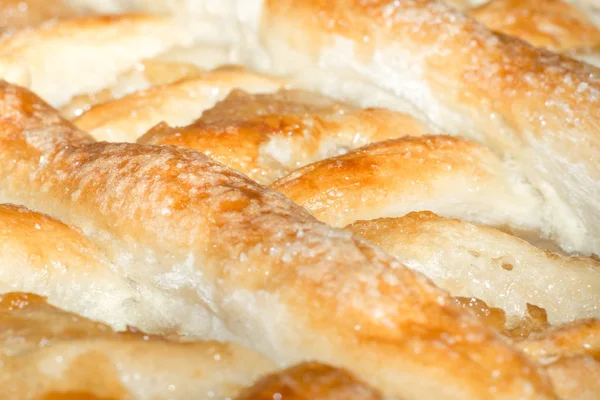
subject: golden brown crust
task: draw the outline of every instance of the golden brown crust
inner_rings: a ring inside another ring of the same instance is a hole
[[[274,370],[275,366],[263,357],[238,345],[213,342],[180,343],[134,331],[115,333],[107,326],[61,310],[49,305],[40,296],[24,293],[7,293],[0,296],[0,382],[3,388],[3,398],[7,400],[46,399],[104,399],[123,400],[133,398],[171,399],[212,398],[222,399],[236,395],[241,388],[250,384],[258,377]]]
[[[573,6],[561,0],[493,0],[468,12],[469,14],[492,30],[519,38],[535,46],[561,52],[583,52],[592,50],[600,45],[600,30],[579,10]]]
[[[272,400],[276,398],[292,400],[382,400],[381,395],[376,391],[368,387],[347,372],[317,363],[307,362],[270,375],[261,379],[250,388],[241,393],[235,400]]]
[[[225,333],[287,365],[310,358],[346,369],[387,396],[415,398],[424,395],[459,399],[482,398],[554,398],[546,377],[536,367],[470,314],[463,311],[427,279],[413,272],[368,243],[320,223],[282,196],[211,160],[195,151],[176,147],[123,144],[68,142],[68,133],[61,136],[67,145],[47,147],[41,164],[37,140],[54,132],[25,132],[12,125],[8,131],[13,132],[11,140],[4,138],[0,151],[0,183],[11,190],[2,194],[2,200],[11,199],[45,211],[66,222],[80,226],[113,260],[118,258],[127,276],[143,288],[157,285],[180,302],[180,308],[196,307],[196,313],[203,309],[208,318],[181,326],[181,331],[222,337]],[[5,84],[0,87],[4,106],[17,111],[12,117],[18,124],[29,116],[19,113],[22,98],[31,99],[22,89]]]
[[[62,106],[75,95],[97,91],[113,84],[118,75],[129,70],[136,63],[142,59],[154,56],[174,46],[183,46],[192,39],[171,18],[154,15],[130,14],[128,15],[97,15],[47,22],[38,27],[19,31],[0,40],[0,77],[13,83],[27,86],[55,106]]]
[[[551,329],[544,332],[532,335],[525,339],[517,341],[517,345],[527,354],[545,367],[553,383],[559,398],[567,400],[588,400],[597,399],[600,395],[600,320],[586,320]]]
[[[90,132],[99,140],[122,142],[133,142],[152,127],[163,121],[173,125],[187,125],[199,117],[205,109],[209,108],[235,88],[239,88],[252,92],[272,92],[283,86],[284,80],[252,72],[244,68],[231,66],[221,68],[168,84],[154,86],[147,89],[132,93],[116,100],[96,105],[73,121],[80,128]]]
[[[188,78],[201,75],[204,71],[193,64],[161,60],[150,59],[144,60],[136,65],[129,71],[118,77],[116,84],[113,86],[94,93],[83,94],[75,97],[66,105],[60,108],[60,112],[65,118],[72,119],[78,117],[83,113],[89,110],[95,105],[107,102],[124,96],[135,91],[143,90],[151,86],[164,85],[172,83]]]
[[[267,184],[306,164],[339,154],[371,142],[409,135],[419,136],[427,133],[426,128],[417,120],[407,115],[383,109],[361,109],[309,92],[293,90],[282,90],[276,93],[251,95],[236,89],[224,100],[204,112],[200,118],[192,124],[182,128],[172,128],[164,124],[155,127],[139,139],[137,143],[186,146],[195,149],[228,166],[244,173],[260,183]]]
[[[59,116],[55,109],[40,100],[40,98],[29,91],[12,86],[1,80],[0,85],[4,90],[0,90],[0,102],[3,111],[0,115],[0,126],[3,132],[2,140],[9,141],[12,146],[18,146],[25,150],[28,146],[33,148],[41,154],[49,149],[70,143],[79,144],[94,141],[90,135],[76,128],[69,122]],[[29,142],[21,135],[23,131],[37,133],[43,140]]]
[[[571,257],[539,249],[518,238],[489,227],[441,217],[429,212],[417,212],[398,218],[384,218],[367,221],[359,221],[347,227],[353,233],[370,241],[412,268],[420,271],[429,277],[438,285],[456,296],[475,297],[484,301],[492,307],[499,308],[507,314],[509,328],[523,323],[522,319],[529,314],[531,306],[541,307],[547,313],[550,323],[554,325],[566,323],[583,318],[600,317],[600,263],[590,258],[580,257]]]
[[[262,27],[263,39],[271,55],[274,69],[296,74],[314,64],[336,75],[349,74],[350,78],[368,82],[372,87],[403,98],[434,125],[452,134],[463,135],[482,141],[498,154],[510,156],[545,199],[542,211],[551,222],[562,247],[569,251],[592,253],[600,249],[600,210],[593,199],[600,197],[600,169],[595,161],[600,155],[600,122],[596,107],[600,92],[597,70],[584,64],[541,50],[535,49],[513,38],[496,35],[469,18],[435,0],[368,1],[340,0],[334,2],[325,0],[266,0]]]
[[[245,341],[284,364],[300,361],[307,355],[344,367],[390,394],[412,398],[553,397],[544,374],[469,315],[453,305],[450,299],[428,282],[361,241],[318,224],[281,197],[254,185],[243,177],[188,150],[147,146],[94,143],[88,136],[56,117],[34,98],[34,111],[20,114],[18,100],[27,96],[10,92],[2,121],[4,149],[0,148],[0,200],[19,201],[81,226],[93,245],[123,266],[123,272],[137,288],[156,288],[177,301],[184,312],[154,323],[160,329]],[[293,41],[310,40],[310,46],[334,43],[313,30],[310,22],[326,22],[319,29],[335,29],[360,43],[355,54],[360,61],[338,57],[376,85],[415,102],[422,115],[452,133],[465,133],[486,143],[500,156],[506,149],[546,198],[544,215],[574,224],[564,229],[538,214],[539,202],[532,190],[510,192],[521,177],[494,155],[478,145],[450,143],[446,156],[439,146],[429,159],[408,156],[418,171],[421,160],[429,171],[430,188],[441,181],[440,193],[464,189],[478,191],[480,181],[490,189],[486,196],[466,198],[491,207],[474,210],[476,217],[495,224],[523,222],[525,229],[549,227],[567,250],[594,251],[595,208],[584,196],[594,197],[594,156],[594,137],[581,148],[562,137],[547,146],[549,124],[558,132],[568,132],[563,120],[588,116],[566,112],[564,102],[557,108],[565,114],[552,121],[534,112],[510,98],[511,88],[529,99],[563,100],[561,95],[545,97],[546,83],[534,69],[530,88],[521,88],[521,73],[532,65],[545,67],[556,62],[535,59],[540,55],[505,37],[496,39],[465,20],[430,1],[368,2],[341,0],[337,3],[302,1],[289,11],[292,23],[310,31]],[[586,355],[562,360],[546,369],[563,397],[574,395],[559,384],[561,373],[573,383],[598,376]],[[506,94],[494,74],[514,61],[518,64]],[[559,58],[560,67],[581,72],[582,83],[594,82],[593,71]],[[560,175],[564,156],[577,155],[566,163],[585,168]],[[477,49],[502,48],[491,56],[493,62],[481,62]],[[413,70],[418,79],[398,79],[395,72]],[[448,216],[472,211],[469,204],[462,209],[444,209]],[[404,170],[397,164],[389,168],[390,180]],[[555,217],[556,202],[567,205],[568,211]],[[278,29],[270,30],[271,41],[285,39]],[[336,207],[336,189],[323,200]],[[528,205],[517,211],[499,207],[503,204]],[[355,202],[363,194],[354,189],[349,200]],[[591,130],[574,127],[575,136]],[[437,164],[458,170],[447,174]],[[288,25],[285,13],[276,24]],[[580,181],[565,184],[565,176]],[[275,315],[276,327],[265,315]],[[189,324],[189,316],[203,315]],[[421,185],[422,175],[411,175]],[[481,82],[472,85],[473,73]],[[407,187],[411,174],[403,175]],[[368,156],[386,158],[377,152]],[[176,307],[164,308],[169,315]],[[407,210],[391,210],[398,215]]]
[[[507,224],[534,229],[540,226],[537,198],[530,188],[520,183],[517,176],[485,147],[463,139],[444,136],[424,136],[420,137],[407,137],[372,144],[340,156],[327,159],[296,170],[286,177],[271,184],[272,188],[283,193],[295,202],[308,210],[318,219],[334,226],[344,226],[357,220],[368,220],[377,218],[402,216],[411,211],[430,210],[443,215],[492,224]]]
[[[83,7],[74,7],[65,0],[3,0],[0,6],[0,33],[5,34],[20,29],[38,25],[48,20],[58,18],[66,18],[80,15],[86,11]]]

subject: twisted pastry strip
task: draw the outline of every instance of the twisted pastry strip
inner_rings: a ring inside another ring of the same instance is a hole
[[[273,94],[252,95],[236,89],[227,98],[203,113],[200,119],[187,127],[173,128],[163,124],[158,125],[139,139],[137,143],[150,144],[166,144],[181,145],[198,150],[216,160],[244,173],[260,183],[269,183],[306,164],[343,153],[367,143],[408,135],[424,135],[428,129],[417,120],[407,115],[383,109],[360,109],[317,94],[303,91],[283,90]]]
[[[493,0],[481,6],[469,11],[469,14],[492,30],[516,37],[526,41],[537,47],[547,48],[554,51],[569,53],[589,53],[600,47],[600,30],[588,19],[584,13],[573,6],[561,0],[529,0],[525,1],[513,0]]]
[[[74,119],[90,109],[95,105],[111,101],[122,97],[130,93],[146,89],[153,86],[170,84],[184,79],[191,78],[201,75],[204,71],[200,68],[191,64],[162,60],[148,59],[136,64],[131,70],[119,76],[115,84],[100,91],[89,94],[84,94],[76,96],[67,104],[60,108],[61,115],[69,119]]]
[[[3,204],[0,209],[0,292],[18,291],[31,293],[47,297],[50,304],[108,324],[119,331],[129,325],[148,331],[159,331],[163,333],[175,333],[181,326],[170,324],[174,313],[179,313],[178,319],[194,320],[193,316],[186,315],[184,311],[178,309],[179,302],[175,301],[159,289],[151,287],[141,287],[127,277],[122,268],[107,258],[105,254],[76,228],[68,226],[45,215],[33,212],[23,207]]]
[[[0,87],[1,118],[0,123],[0,200],[21,203],[80,227],[85,234],[139,286],[157,288],[178,301],[180,311],[172,316],[182,333],[233,339],[257,349],[284,366],[311,359],[347,369],[388,396],[412,398],[554,398],[549,382],[537,367],[470,314],[461,310],[448,296],[420,274],[415,273],[371,245],[346,233],[321,224],[281,195],[262,186],[192,150],[162,146],[98,143],[60,118],[36,96],[20,88],[3,83]],[[180,321],[181,310],[197,318],[193,321]]]
[[[169,343],[141,333],[114,334],[105,326],[49,306],[37,295],[50,293],[53,303],[88,316],[109,319],[113,326],[125,329],[124,323],[135,326],[152,317],[131,318],[122,311],[131,310],[135,294],[125,281],[88,240],[76,230],[48,217],[17,206],[0,204],[0,292],[5,293],[15,289],[37,293],[8,293],[0,296],[0,335],[6,342],[0,344],[0,382],[3,388],[3,398],[19,400],[52,396],[56,399],[75,396],[124,398],[187,399],[194,397],[220,399],[231,398],[241,386],[275,367],[265,359],[237,345],[209,342],[189,344]],[[307,363],[284,371],[274,372],[243,392],[239,397],[245,399],[284,393],[286,398],[335,399],[380,399],[377,393],[358,382],[348,373],[315,363]],[[180,368],[193,371],[181,375]],[[161,368],[170,368],[166,377]],[[61,370],[49,375],[46,370]],[[176,363],[179,369],[175,371],[170,367]],[[155,381],[160,373],[160,382]]]
[[[137,319],[128,313],[132,308],[126,304],[135,302],[136,294],[134,290],[119,272],[117,267],[106,259],[91,242],[77,230],[47,216],[20,207],[9,205],[0,205],[0,292],[18,291],[34,293],[48,298],[50,303],[67,310],[72,311],[93,319],[99,319],[118,329],[123,329],[128,325],[137,325],[148,317]]]
[[[543,212],[552,225],[561,246],[569,251],[591,253],[600,251],[600,212],[596,200],[600,195],[600,117],[597,111],[600,88],[597,69],[542,50],[536,50],[519,41],[494,34],[471,19],[435,0],[364,1],[346,0],[265,0],[263,7],[261,30],[263,43],[271,59],[271,70],[289,74],[303,73],[317,65],[329,75],[342,77],[334,89],[340,97],[346,89],[342,82],[362,81],[372,92],[383,91],[403,99],[434,126],[450,134],[464,135],[482,141],[497,154],[510,156],[544,198]]]
[[[192,38],[170,18],[150,15],[121,15],[119,16],[93,16],[48,22],[35,29],[22,30],[0,40],[0,77],[14,83],[27,86],[55,106],[61,106],[68,102],[74,95],[97,91],[115,83],[118,75],[129,70],[133,65],[142,59],[154,56],[172,47],[189,44]]]
[[[561,323],[587,317],[600,317],[600,265],[589,258],[578,259],[544,252],[514,237],[490,228],[444,219],[424,213],[393,219],[378,219],[403,216],[412,211],[430,210],[443,215],[499,226],[507,224],[531,230],[542,228],[535,195],[512,174],[509,168],[483,147],[456,137],[426,137],[404,138],[374,144],[299,169],[270,186],[310,211],[319,220],[338,227],[365,219],[349,227],[352,232],[370,240],[407,265],[425,274],[441,287],[457,296],[476,297],[495,307],[501,308],[515,323],[525,315],[528,303],[545,308],[552,323]]]
[[[600,210],[593,199],[600,198],[600,171],[598,166],[600,127],[596,105],[600,95],[597,70],[584,64],[541,50],[534,49],[517,40],[494,34],[470,18],[436,0],[376,0],[367,2],[354,0],[272,0],[228,3],[219,8],[210,0],[190,4],[178,3],[182,11],[188,9],[200,28],[205,29],[207,41],[224,43],[246,51],[237,58],[249,65],[280,74],[311,77],[308,81],[294,80],[295,84],[313,87],[341,98],[351,96],[365,103],[383,101],[396,108],[403,106],[441,131],[483,141],[495,154],[512,158],[544,199],[542,210],[561,246],[568,251],[590,253],[600,251]],[[10,76],[21,71],[10,62],[20,57],[12,51],[3,55],[1,76]],[[72,71],[89,71],[81,65],[66,68],[58,81],[63,85],[77,82]],[[160,1],[154,4],[134,2],[133,8],[153,7],[156,11],[169,11],[174,4]],[[197,37],[193,30],[186,31],[189,39]],[[85,57],[81,63],[86,65],[91,58]],[[56,57],[63,66],[65,57]],[[124,2],[114,1],[118,9]]]
[[[242,68],[232,66],[217,69],[168,84],[151,87],[93,107],[73,121],[75,125],[91,133],[96,139],[120,142],[133,142],[157,123],[164,122],[174,125],[187,125],[200,116],[202,111],[213,106],[217,101],[223,99],[234,87],[257,93],[273,92],[282,86],[283,80],[251,72]]]
[[[387,218],[357,222],[347,227],[351,232],[370,241],[411,268],[421,272],[455,296],[475,297],[494,307],[500,308],[507,314],[509,327],[516,323],[526,315],[528,304],[543,308],[551,325],[557,325],[583,318],[600,317],[600,263],[588,258],[576,258],[541,250],[520,239],[489,227],[443,218],[429,212],[409,213],[402,218]]]
[[[182,343],[172,339],[168,341],[133,329],[117,334],[106,326],[48,305],[41,297],[28,293],[5,293],[0,296],[0,380],[3,390],[3,399],[10,400],[40,399],[107,398],[118,400],[151,398],[155,399],[188,400],[193,398],[230,399],[271,399],[278,393],[288,399],[334,399],[375,400],[381,398],[379,394],[358,381],[350,373],[317,363],[307,363],[276,372],[275,365],[264,357],[241,346],[232,343],[204,342]],[[251,384],[260,377],[251,387],[243,388]]]
[[[506,224],[529,230],[541,229],[542,224],[539,212],[540,202],[534,190],[524,182],[508,163],[504,163],[486,148],[473,142],[458,138],[443,136],[424,136],[420,137],[407,137],[373,144],[351,151],[344,155],[327,159],[298,169],[286,177],[275,182],[271,186],[311,212],[316,218],[331,225],[342,227],[355,221],[400,216],[412,211],[429,210],[450,217],[459,217],[488,224]]]
[[[115,333],[107,326],[61,310],[46,304],[43,298],[32,294],[18,293],[0,294],[0,383],[2,387],[2,396],[5,400],[96,398],[121,400],[130,399],[183,400],[208,398],[225,399],[233,397],[243,388],[253,383],[258,377],[275,370],[275,365],[264,357],[239,345],[208,342],[180,343],[137,332]]]

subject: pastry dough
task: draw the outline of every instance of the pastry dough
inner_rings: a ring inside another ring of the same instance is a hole
[[[135,331],[115,333],[107,326],[58,309],[45,303],[44,299],[36,295],[23,293],[6,293],[0,296],[0,381],[3,399],[10,400],[44,399],[107,398],[120,400],[150,398],[158,400],[204,398],[226,399],[231,397],[263,375],[276,369],[275,365],[266,358],[239,345],[214,342],[183,343],[164,339]]]
[[[132,144],[97,143],[59,117],[35,95],[15,86],[4,84],[0,88],[0,101],[5,112],[1,119],[0,176],[1,200],[21,203],[80,227],[87,237],[121,267],[128,278],[143,288],[158,288],[179,302],[177,309],[164,306],[163,311],[173,314],[171,323],[180,323],[180,333],[239,341],[286,366],[312,358],[346,369],[388,396],[415,398],[425,396],[467,399],[488,396],[491,388],[504,397],[552,398],[552,387],[536,366],[475,317],[461,310],[450,298],[419,273],[415,273],[370,244],[314,220],[309,214],[280,195],[190,149]],[[24,129],[42,125],[44,129]]]
[[[541,202],[537,194],[508,163],[504,163],[485,147],[460,138],[441,136],[423,136],[419,137],[408,137],[371,144],[337,157],[333,157],[298,169],[286,177],[271,184],[272,188],[283,193],[295,202],[308,210],[318,219],[334,226],[342,227],[355,221],[400,216],[412,211],[428,210],[450,217],[459,217],[472,221],[495,225],[505,224],[528,230],[539,230],[543,225],[539,210]]]
[[[272,92],[283,86],[283,80],[255,73],[239,67],[224,67],[216,70],[189,77],[169,84],[154,86],[130,94],[115,100],[96,105],[73,121],[75,125],[90,132],[96,139],[120,142],[134,142],[148,130],[158,123],[163,122],[174,125],[187,125],[200,116],[202,111],[213,106],[217,101],[223,99],[234,87],[257,93]]]
[[[260,183],[269,183],[306,164],[340,154],[368,143],[406,135],[418,136],[427,133],[427,128],[417,120],[407,115],[383,109],[359,109],[311,92],[283,90],[273,94],[251,95],[238,90],[211,109],[205,111],[200,119],[188,126],[180,128],[172,128],[164,124],[158,125],[139,139],[137,143],[150,144],[170,144],[188,147],[201,151],[212,158],[244,173]]]
[[[432,124],[450,134],[460,135],[483,142],[496,154],[511,158],[545,200],[541,210],[556,227],[557,239],[564,249],[590,254],[600,251],[600,213],[595,200],[600,197],[600,173],[597,162],[600,132],[596,103],[600,92],[596,69],[560,56],[532,48],[511,38],[497,36],[463,15],[434,0],[388,2],[383,0],[367,2],[318,0],[294,2],[290,0],[266,0],[262,22],[264,44],[271,57],[273,70],[290,74],[297,73],[317,63],[330,74],[367,82],[374,91],[382,90],[405,100]]]
[[[600,30],[578,9],[561,0],[493,0],[477,8],[471,10],[469,14],[493,30],[499,32],[520,38],[536,46],[550,49],[558,52],[589,53],[600,46]]]
[[[172,47],[189,43],[192,38],[171,19],[166,17],[145,15],[124,15],[122,16],[95,16],[48,22],[35,29],[23,30],[0,40],[0,75],[11,82],[29,87],[55,106],[62,106],[75,95],[100,90],[114,83],[118,75],[128,70],[137,62],[144,58],[156,55]]]
[[[518,323],[526,314],[528,304],[543,308],[551,325],[559,325],[575,320],[600,316],[600,263],[588,258],[571,257],[539,249],[518,238],[489,227],[440,217],[430,212],[409,213],[402,218],[387,218],[356,222],[347,228],[353,233],[370,241],[408,266],[425,274],[438,285],[456,296],[475,297],[494,307],[500,308],[507,314],[509,326]]]
[[[0,76],[12,83],[0,82],[0,205],[0,292],[13,292],[4,319],[0,383],[17,397],[50,398],[91,394],[98,398],[203,398],[212,396],[389,399],[570,399],[599,397],[598,318],[598,292],[598,261],[576,255],[600,254],[599,158],[598,69],[490,30],[459,10],[476,6],[431,0],[100,0],[69,0],[69,7],[87,12],[116,13],[50,21],[0,38]],[[568,55],[580,57],[582,45],[563,37]],[[118,334],[83,317],[93,318],[117,330],[144,331]],[[231,355],[222,362],[213,358],[215,346]],[[593,41],[579,35],[587,51],[595,51]],[[508,4],[504,17],[524,5]],[[493,4],[472,12],[495,10]]]

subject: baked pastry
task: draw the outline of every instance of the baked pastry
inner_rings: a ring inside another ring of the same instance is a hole
[[[487,148],[476,143],[461,138],[445,136],[408,137],[371,144],[339,156],[326,159],[298,169],[287,176],[275,182],[271,186],[311,212],[316,218],[333,226],[343,227],[355,221],[401,216],[413,211],[429,210],[448,217],[458,217],[491,225],[508,225],[525,230],[542,232],[549,231],[540,212],[541,200],[536,192],[510,163],[504,162]]]
[[[276,78],[255,73],[239,67],[223,67],[218,69],[202,73],[196,72],[188,72],[189,76],[171,83],[161,84],[137,91],[111,101],[100,103],[73,120],[75,125],[90,132],[96,139],[120,142],[134,142],[151,128],[161,122],[177,125],[186,125],[192,122],[203,110],[213,106],[217,101],[223,98],[234,88],[241,88],[254,93],[266,93],[275,91],[283,85],[284,81]],[[181,69],[181,64],[175,63],[171,69]]]
[[[7,400],[43,399],[90,399],[103,398],[118,399],[141,398],[185,400],[195,398],[228,399],[259,399],[270,393],[269,399],[280,392],[290,399],[345,399],[362,400],[381,399],[376,391],[366,386],[344,371],[316,363],[309,363],[281,371],[267,358],[234,343],[204,342],[184,343],[175,338],[165,339],[135,330],[117,333],[105,325],[63,311],[49,305],[40,296],[24,293],[4,293],[0,298],[0,382],[3,388],[3,398]]]
[[[598,49],[600,45],[600,29],[579,9],[561,0],[528,0],[524,1],[512,0],[493,0],[483,5],[470,10],[469,14],[492,30],[520,38],[537,47],[541,47],[563,53],[567,53],[577,56],[592,56]]]
[[[405,114],[384,109],[361,109],[311,92],[288,90],[282,90],[272,94],[253,95],[237,90],[212,108],[204,111],[199,119],[190,125],[179,128],[160,124],[138,139],[138,143],[149,144],[171,144],[196,149],[216,160],[244,173],[260,183],[269,183],[304,165],[340,154],[368,143],[406,135],[423,135],[429,131],[420,121]]]
[[[61,106],[68,102],[73,96],[102,89],[114,83],[118,75],[127,71],[142,59],[156,55],[174,46],[182,46],[193,40],[171,18],[147,15],[125,15],[121,16],[93,16],[48,22],[35,29],[27,29],[19,31],[0,40],[0,75],[12,82],[28,86],[41,95],[55,106]]]
[[[317,90],[342,100],[357,99],[362,106],[381,105],[391,98],[390,107],[410,112],[441,131],[481,141],[498,154],[512,158],[526,177],[543,197],[543,212],[565,226],[557,239],[564,249],[589,254],[597,252],[600,217],[591,199],[598,196],[596,163],[588,161],[595,157],[594,137],[597,127],[594,100],[598,89],[595,68],[531,47],[507,37],[499,37],[458,12],[435,0],[358,3],[347,0],[293,2],[278,0],[264,1],[262,12],[258,3],[247,4],[247,9],[237,3],[215,8],[178,3],[175,7],[204,22],[212,17],[216,28],[221,27],[222,41],[242,54],[236,58],[254,67],[290,76],[294,87]],[[576,184],[568,171],[570,165],[578,165],[582,170]],[[152,2],[153,11],[169,11],[169,2]],[[214,35],[207,35],[206,41],[216,42]],[[432,47],[448,51],[429,52]],[[126,2],[114,2],[127,9]],[[444,23],[427,24],[427,20]],[[144,6],[138,2],[133,9]]]
[[[3,0],[0,6],[0,34],[9,34],[20,29],[38,25],[51,19],[62,19],[75,17],[91,12],[90,8],[83,6],[78,6],[65,0]]]
[[[385,218],[355,222],[346,228],[356,235],[367,239],[415,270],[421,271],[438,285],[456,296],[477,298],[484,301],[490,306],[502,310],[506,315],[507,328],[514,327],[525,317],[530,304],[543,309],[550,324],[556,326],[580,319],[600,317],[600,263],[590,258],[572,257],[534,247],[521,239],[490,227],[441,217],[429,212],[416,212],[397,218]]]
[[[109,398],[113,399],[140,398],[171,399],[214,398],[223,399],[231,397],[263,375],[277,369],[271,361],[239,345],[210,342],[180,343],[138,332],[115,333],[107,326],[63,311],[45,303],[44,299],[32,294],[18,293],[6,293],[0,296],[0,359],[2,363],[0,374],[4,399],[11,400],[50,398],[57,399],[80,398]]]
[[[150,292],[159,289],[176,302],[159,304],[164,313],[172,317],[164,326],[165,330],[178,325],[178,333],[241,342],[286,366],[311,358],[347,369],[388,396],[413,398],[424,392],[458,398],[477,398],[488,394],[491,386],[503,396],[551,398],[552,388],[536,366],[469,313],[463,312],[450,298],[419,273],[413,272],[369,243],[318,222],[291,201],[195,151],[177,147],[97,142],[71,125],[36,96],[16,86],[2,84],[0,98],[5,112],[2,117],[1,184],[11,190],[2,192],[2,200],[24,204],[77,226],[111,259],[118,263],[127,279]],[[417,379],[425,386],[407,385]],[[153,301],[142,296],[141,302]]]
[[[375,93],[382,91],[393,94],[409,103],[431,124],[450,134],[466,136],[484,143],[495,153],[511,159],[543,198],[542,212],[565,227],[556,232],[557,240],[564,249],[590,254],[598,251],[600,213],[593,199],[600,195],[598,164],[594,161],[597,156],[598,115],[595,111],[599,87],[596,69],[560,56],[532,48],[510,38],[497,36],[465,17],[436,1],[402,1],[390,3],[383,1],[364,3],[349,1],[326,2],[322,1],[292,2],[272,0],[266,2],[262,22],[264,45],[271,57],[273,70],[290,74],[310,70],[316,59],[321,69],[348,79],[363,81]],[[346,91],[343,85],[337,85],[338,93]],[[570,171],[577,165],[576,180]],[[295,35],[300,30],[306,35]]]
[[[156,12],[162,15],[129,14],[76,18],[16,32],[1,41],[0,76],[13,83],[0,83],[0,203],[0,216],[6,227],[0,272],[0,291],[31,292],[48,297],[50,304],[109,324],[118,331],[131,324],[159,337],[166,349],[180,335],[201,349],[211,339],[242,344],[286,370],[242,374],[245,388],[266,372],[276,373],[239,395],[248,398],[281,396],[422,399],[541,399],[598,397],[597,262],[582,255],[599,254],[598,166],[597,71],[594,67],[492,32],[458,10],[438,1],[269,0],[252,2],[72,0],[97,12]],[[38,368],[30,363],[2,371],[9,385],[36,385]],[[265,165],[259,152],[275,139],[274,155],[279,164]],[[144,365],[154,365],[158,355],[149,350]],[[103,351],[120,348],[121,338],[112,340]],[[81,376],[76,390],[95,385]],[[242,63],[243,67],[214,68],[214,64]],[[64,348],[80,344],[69,337]],[[111,371],[94,372],[111,380]],[[266,188],[263,184],[290,173]],[[192,379],[184,383],[197,390]]]

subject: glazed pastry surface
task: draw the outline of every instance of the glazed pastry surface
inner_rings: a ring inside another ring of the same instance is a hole
[[[70,0],[45,2],[29,0],[0,4],[0,384],[11,399],[398,399],[599,399],[600,283],[600,168],[599,71],[595,66],[600,35],[597,5],[587,1],[285,0]]]

